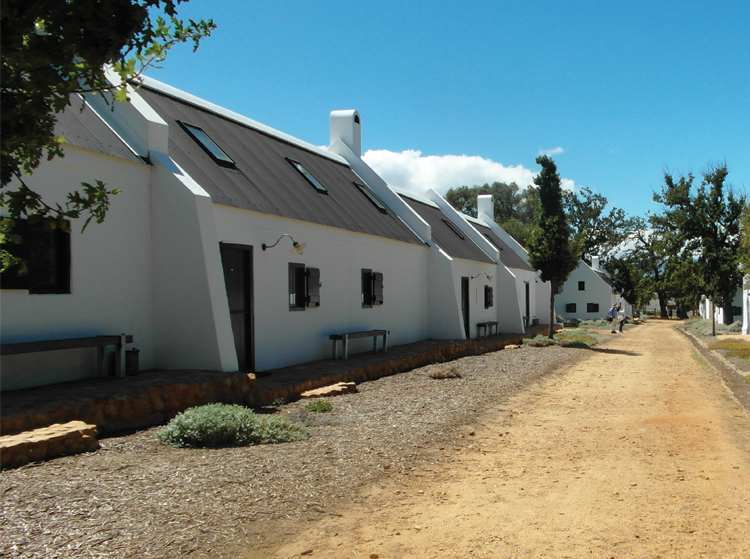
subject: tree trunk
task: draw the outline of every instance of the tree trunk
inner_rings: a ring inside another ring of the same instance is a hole
[[[727,304],[723,305],[723,318],[724,318],[723,322],[725,325],[729,325],[733,323],[733,302],[731,299]]]
[[[668,311],[668,302],[666,298],[661,292],[657,293],[659,302],[661,318],[665,319],[669,318]]]

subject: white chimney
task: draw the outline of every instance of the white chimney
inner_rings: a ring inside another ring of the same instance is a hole
[[[359,157],[361,157],[361,131],[360,116],[357,110],[341,110],[330,112],[330,146],[337,140],[341,140],[345,144]]]
[[[594,271],[598,272],[602,271],[600,267],[600,260],[599,256],[592,256],[591,261],[592,259],[591,267]]]
[[[494,206],[493,199],[492,195],[479,195],[477,198],[477,215],[481,215],[483,213],[490,217],[491,220],[494,221]]]

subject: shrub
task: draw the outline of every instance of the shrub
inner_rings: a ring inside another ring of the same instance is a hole
[[[541,335],[537,335],[533,338],[527,338],[523,339],[522,344],[534,347],[545,347],[556,344],[556,340],[548,338],[549,337]]]
[[[307,411],[324,413],[332,410],[333,407],[331,403],[325,400],[317,400],[309,402],[304,406]]]
[[[747,360],[750,360],[750,342],[742,340],[723,340],[715,342],[709,346],[709,349],[714,350],[724,350],[731,357],[735,357]]]
[[[434,370],[429,373],[429,377],[437,380],[443,379],[462,378],[461,374],[458,371],[455,366],[448,366],[435,370]]]
[[[697,335],[707,337],[712,336],[712,321],[700,318],[686,320],[683,327],[687,330]],[[730,325],[725,325],[718,322],[715,323],[715,330],[717,335],[733,334],[741,332],[742,325],[740,321],[736,321]]]
[[[226,405],[218,403],[191,408],[179,414],[157,433],[157,440],[178,447],[226,447],[287,442],[307,439],[309,435],[307,429],[302,425],[292,422],[287,417],[272,415],[257,416],[251,409],[236,405]]]
[[[598,340],[596,336],[584,330],[577,330],[573,331],[565,330],[556,333],[552,340],[546,336],[538,335],[533,338],[528,338],[523,340],[523,344],[534,347],[546,347],[552,345],[559,345],[563,347],[569,347],[588,348],[596,344]]]

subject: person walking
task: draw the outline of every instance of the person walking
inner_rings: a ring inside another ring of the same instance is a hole
[[[616,304],[613,304],[611,308],[608,312],[608,318],[610,319],[611,329],[611,333],[616,333],[616,328],[618,320],[618,312]]]
[[[624,310],[621,305],[618,305],[618,312],[619,332],[622,333],[623,331],[623,326],[625,319],[625,314]]]

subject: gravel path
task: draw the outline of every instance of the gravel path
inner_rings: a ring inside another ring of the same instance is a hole
[[[299,522],[336,517],[345,506],[367,499],[359,490],[376,479],[418,471],[428,450],[448,444],[453,448],[468,444],[477,421],[489,407],[495,406],[568,363],[587,355],[589,350],[554,347],[540,349],[523,347],[427,367],[359,385],[359,393],[332,398],[334,409],[322,415],[304,411],[303,401],[283,406],[280,411],[311,426],[310,440],[291,444],[233,449],[199,450],[175,449],[155,441],[155,429],[104,439],[99,452],[62,458],[0,473],[0,556],[17,558],[154,557],[166,559],[236,557],[240,549],[265,549],[268,534],[280,537],[299,528]],[[429,373],[452,368],[463,378],[434,380]]]

